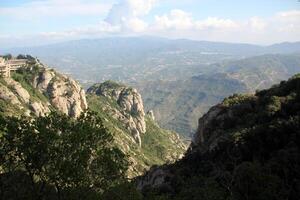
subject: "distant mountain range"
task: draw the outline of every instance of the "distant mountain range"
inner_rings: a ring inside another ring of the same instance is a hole
[[[75,79],[79,80],[85,88],[97,82],[112,80],[125,83],[138,88],[142,94],[147,110],[154,110],[154,114],[162,127],[174,130],[185,135],[189,135],[195,132],[197,124],[196,120],[212,106],[228,95],[239,92],[253,92],[258,89],[263,89],[281,81],[300,71],[300,42],[275,44],[268,46],[261,46],[257,45],[185,40],[186,39],[172,40],[163,38],[149,37],[116,37],[112,38],[79,40],[36,47],[20,48],[1,51],[2,53],[9,52],[16,54],[22,53],[36,56],[44,62],[64,73],[72,75]]]
[[[174,130],[185,135],[191,135],[195,132],[197,125],[197,117],[202,116],[210,107],[219,102],[227,96],[235,93],[256,92],[254,91],[267,88],[274,84],[286,79],[292,75],[300,72],[300,55],[292,54],[294,55],[265,55],[247,58],[239,60],[231,61],[210,65],[211,73],[201,73],[201,70],[193,69],[194,76],[181,80],[171,81],[173,80],[149,81],[140,82],[135,85],[141,92],[147,109],[152,109],[157,119],[163,127]]]
[[[218,42],[196,41],[183,39],[175,40],[153,37],[112,37],[114,38],[92,39],[79,40],[42,46],[10,49],[6,50],[2,50],[2,53],[9,52],[17,54],[21,53],[34,55],[40,58],[43,62],[56,67],[62,72],[71,74],[83,83],[89,84],[110,79],[125,82],[149,79],[175,79],[175,74],[177,79],[191,75],[181,69],[200,68],[206,70],[204,65],[220,62],[226,60],[239,59],[247,57],[268,54],[288,54],[297,52],[300,53],[300,42],[292,43],[284,43],[267,46],[263,46],[247,44],[238,44]],[[174,71],[178,72],[179,69],[181,73],[174,73]]]

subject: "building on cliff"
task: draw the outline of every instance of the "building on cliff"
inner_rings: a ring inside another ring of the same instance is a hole
[[[3,77],[10,77],[10,75],[11,71],[15,71],[22,67],[26,66],[28,61],[27,59],[14,59],[6,60],[2,57],[0,57],[0,76]]]

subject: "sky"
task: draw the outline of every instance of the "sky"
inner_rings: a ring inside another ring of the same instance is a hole
[[[248,43],[264,45],[289,41],[289,42],[300,41],[300,0],[0,0],[0,48],[7,48],[21,46],[32,46],[64,41],[86,38],[94,38],[124,36],[154,36],[172,38],[183,38],[196,40],[219,41],[237,43]]]

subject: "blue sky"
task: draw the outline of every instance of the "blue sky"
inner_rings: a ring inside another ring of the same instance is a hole
[[[73,39],[115,36],[129,36],[150,35],[173,38],[185,38],[199,40],[268,44],[286,41],[300,41],[300,2],[296,0],[109,0],[0,0],[0,47],[36,45]]]

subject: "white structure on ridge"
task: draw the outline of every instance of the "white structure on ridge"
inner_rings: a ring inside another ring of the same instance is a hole
[[[0,57],[0,76],[3,77],[10,77],[11,71],[16,71],[20,68],[26,66],[28,61],[27,59],[14,59],[6,60],[2,57]]]

